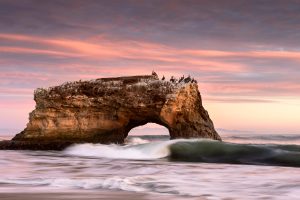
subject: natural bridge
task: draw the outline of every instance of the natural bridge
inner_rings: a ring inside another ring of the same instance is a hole
[[[215,130],[212,122],[207,112],[203,107],[197,83],[192,79],[188,78],[177,80],[173,78],[169,81],[161,80],[155,75],[136,76],[109,78],[104,78],[87,81],[68,82],[61,85],[44,89],[39,89],[35,90],[34,97],[36,104],[35,110],[30,113],[27,127],[10,141],[0,142],[0,149],[62,149],[71,144],[88,142],[93,143],[123,143],[129,132],[132,129],[150,122],[159,124],[167,128],[171,139],[180,138],[208,138],[222,140]]]

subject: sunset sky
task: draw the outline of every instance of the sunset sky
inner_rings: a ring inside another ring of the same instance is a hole
[[[28,113],[34,109],[33,90],[38,87],[46,87],[60,84],[66,81],[116,76],[150,74],[153,69],[162,77],[189,75],[197,78],[204,105],[214,122],[216,128],[221,129],[267,133],[300,133],[300,1],[288,0],[213,0],[80,0],[0,0],[0,134],[23,129],[28,121]]]

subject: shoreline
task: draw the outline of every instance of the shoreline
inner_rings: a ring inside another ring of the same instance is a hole
[[[165,194],[146,193],[138,192],[133,192],[117,190],[104,190],[100,190],[86,191],[79,190],[75,191],[61,192],[56,192],[52,191],[48,192],[15,192],[17,193],[9,192],[0,192],[0,199],[7,200],[42,200],[40,199],[47,200],[83,200],[81,199],[90,200],[108,199],[111,200],[128,200],[126,199],[135,200],[146,200],[157,199],[164,200],[175,199],[175,195]],[[176,196],[176,200],[183,200],[187,199],[196,200],[207,200],[203,197],[196,197]]]

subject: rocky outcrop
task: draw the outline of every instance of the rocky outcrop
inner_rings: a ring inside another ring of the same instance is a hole
[[[75,143],[91,142],[92,143],[123,143],[128,134],[131,129],[145,124],[149,122],[160,124],[168,129],[170,134],[170,139],[181,138],[192,138],[197,137],[221,140],[214,128],[213,124],[207,112],[203,107],[197,83],[190,79],[179,82],[175,80],[167,81],[158,79],[157,75],[136,76],[111,78],[105,78],[88,81],[81,81],[66,83],[62,85],[45,89],[37,89],[34,93],[34,99],[36,103],[35,110],[30,113],[27,127],[10,141],[2,142],[0,148],[13,149],[62,149],[68,145]]]

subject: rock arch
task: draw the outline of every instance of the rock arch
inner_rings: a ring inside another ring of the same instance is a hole
[[[15,136],[12,141],[6,143],[6,148],[33,149],[60,149],[70,144],[75,143],[91,142],[96,143],[123,143],[129,132],[132,128],[143,125],[150,122],[159,124],[167,128],[169,131],[171,139],[180,138],[189,138],[200,137],[221,140],[207,112],[202,106],[202,102],[196,81],[182,81],[182,82],[159,80],[157,75],[146,75],[144,76],[137,76],[110,78],[105,78],[88,81],[69,82],[59,86],[35,90],[34,97],[36,104],[36,109],[29,114],[29,122],[24,130]]]

